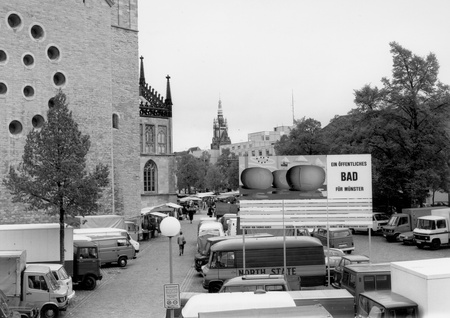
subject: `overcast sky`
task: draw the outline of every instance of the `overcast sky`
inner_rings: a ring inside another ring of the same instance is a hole
[[[344,115],[354,107],[354,90],[362,88],[366,84],[380,87],[381,77],[391,77],[392,61],[389,44],[393,40],[422,58],[431,52],[435,54],[440,64],[439,80],[450,85],[450,0],[376,0],[372,1],[312,0],[139,0],[139,54],[143,56],[146,81],[166,98],[166,76],[170,74],[173,105],[173,129],[174,151],[182,151],[195,146],[209,150],[213,135],[213,119],[217,117],[219,98],[222,102],[223,113],[228,122],[228,130],[232,143],[247,141],[249,133],[272,130],[276,126],[292,124],[293,119],[314,118],[326,126],[335,115]]]

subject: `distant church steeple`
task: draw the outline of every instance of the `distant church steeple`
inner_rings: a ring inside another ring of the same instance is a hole
[[[223,116],[222,104],[220,99],[219,98],[218,111],[218,115],[216,119],[214,119],[213,124],[213,136],[211,145],[211,149],[219,149],[221,145],[226,145],[231,144],[231,141],[228,135],[228,128],[226,119]]]

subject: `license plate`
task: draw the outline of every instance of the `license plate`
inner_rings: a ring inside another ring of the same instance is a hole
[[[339,247],[342,248],[343,247],[347,247],[347,244],[339,244]]]

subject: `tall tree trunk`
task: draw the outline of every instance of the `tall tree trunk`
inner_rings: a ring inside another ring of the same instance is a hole
[[[59,220],[60,228],[60,261],[63,266],[65,265],[65,248],[64,244],[65,238],[64,217],[65,211],[61,203],[60,207],[60,211],[59,216],[60,216]]]

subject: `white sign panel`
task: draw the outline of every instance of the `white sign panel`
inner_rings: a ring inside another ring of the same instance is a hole
[[[327,155],[327,193],[329,199],[338,198],[372,198],[372,192],[371,157],[369,154],[363,155],[357,154],[359,155]]]
[[[180,293],[179,285],[177,284],[165,284],[164,287],[164,302],[165,308],[170,309],[176,309],[181,308]]]

